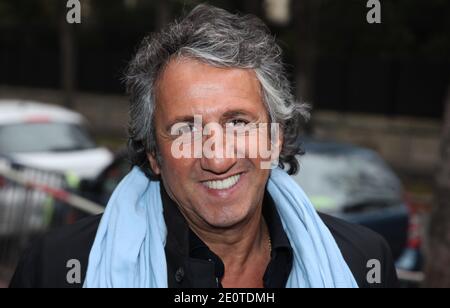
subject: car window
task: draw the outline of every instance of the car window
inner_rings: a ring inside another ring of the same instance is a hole
[[[81,125],[62,123],[23,123],[25,124],[4,125],[0,126],[0,153],[5,154],[16,153],[39,152],[59,152],[79,150],[94,148],[95,144]]]
[[[318,209],[325,211],[339,210],[346,207],[358,206],[359,204],[383,200],[387,203],[391,201],[395,202],[401,199],[401,184],[399,180],[387,165],[375,153],[367,152],[361,152],[334,154],[310,152],[299,158],[300,166],[300,171],[294,178]]]

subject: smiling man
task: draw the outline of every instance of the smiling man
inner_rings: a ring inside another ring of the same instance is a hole
[[[281,59],[281,50],[262,22],[257,17],[236,15],[201,4],[180,21],[145,39],[130,65],[126,76],[127,88],[131,98],[129,134],[129,151],[134,168],[117,187],[102,217],[94,217],[47,236],[28,251],[18,268],[11,287],[243,287],[256,288],[313,287],[389,287],[396,286],[396,276],[389,250],[381,238],[366,229],[317,213],[301,189],[288,175],[298,171],[297,155],[301,154],[299,139],[301,124],[308,115],[306,106],[294,101]],[[82,279],[79,283],[68,282],[66,265],[69,260],[79,260]],[[178,156],[173,149],[190,150],[191,155]],[[265,144],[272,155],[262,155],[260,144]],[[280,134],[273,134],[269,126],[275,124]],[[378,264],[379,268],[367,268],[368,264]],[[202,146],[195,146],[200,139]]]

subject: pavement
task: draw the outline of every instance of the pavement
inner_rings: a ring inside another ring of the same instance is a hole
[[[7,288],[9,285],[9,281],[12,276],[13,272],[12,271],[9,267],[4,267],[0,266],[0,289],[5,288]]]

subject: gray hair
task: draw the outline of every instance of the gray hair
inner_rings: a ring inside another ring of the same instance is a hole
[[[182,20],[172,23],[157,33],[153,33],[144,39],[126,71],[125,78],[127,92],[130,96],[128,152],[131,163],[140,167],[149,178],[154,178],[146,153],[158,154],[153,118],[156,102],[155,90],[158,79],[166,64],[173,58],[188,57],[216,67],[253,69],[262,87],[262,97],[271,121],[280,125],[283,137],[283,144],[280,155],[279,162],[281,168],[289,165],[288,174],[295,174],[298,170],[299,166],[295,156],[303,153],[299,140],[303,120],[310,118],[308,105],[297,102],[293,96],[282,59],[282,50],[263,22],[255,16],[232,14],[222,9],[203,4],[197,6]]]

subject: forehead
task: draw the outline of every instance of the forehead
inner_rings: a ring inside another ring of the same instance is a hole
[[[236,109],[241,110],[246,110],[250,113],[265,113],[265,109],[261,95],[261,87],[254,71],[250,69],[230,68],[219,68],[194,60],[185,58],[181,58],[168,63],[161,75],[157,87],[157,112],[161,116],[167,118],[198,114],[206,116],[210,116],[219,115]]]

